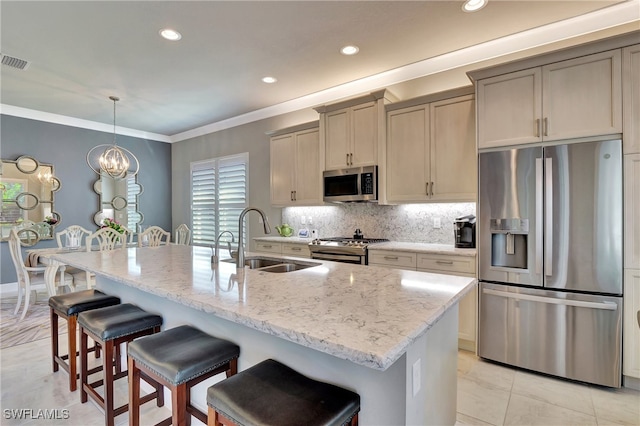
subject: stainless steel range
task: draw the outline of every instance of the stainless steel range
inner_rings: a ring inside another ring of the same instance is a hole
[[[371,244],[390,241],[389,240],[380,238],[363,238],[335,237],[333,238],[326,238],[313,240],[309,245],[312,259],[327,260],[348,263],[367,265],[368,263],[367,247]]]

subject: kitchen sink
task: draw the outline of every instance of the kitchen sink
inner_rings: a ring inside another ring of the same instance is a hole
[[[245,266],[247,266],[251,269],[274,273],[283,273],[296,271],[320,265],[320,263],[310,262],[301,262],[284,259],[261,257],[249,257],[245,259]],[[221,262],[236,263],[236,259],[226,259]]]

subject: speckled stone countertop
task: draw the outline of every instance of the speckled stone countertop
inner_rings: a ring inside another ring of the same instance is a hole
[[[210,263],[211,250],[207,248],[172,244],[168,246],[121,249],[105,252],[79,252],[51,254],[52,258],[69,265],[88,270],[106,278],[246,326],[373,369],[385,370],[401,357],[414,340],[424,334],[451,307],[476,286],[476,280],[471,278],[304,259],[319,265],[290,273],[272,273],[245,268],[237,270],[234,264],[223,262],[216,266]],[[304,261],[298,258],[287,258],[293,260]]]

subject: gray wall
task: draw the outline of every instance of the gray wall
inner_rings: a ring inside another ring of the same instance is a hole
[[[86,164],[86,154],[93,147],[100,144],[110,144],[113,140],[113,134],[4,115],[0,115],[0,158],[13,160],[22,155],[29,155],[41,162],[53,164],[55,176],[61,181],[62,187],[55,195],[55,209],[62,217],[62,221],[58,226],[58,231],[70,225],[80,225],[90,230],[98,229],[93,220],[93,216],[98,209],[98,197],[93,190],[93,184],[98,177]],[[135,154],[140,162],[139,182],[145,190],[139,197],[140,209],[144,216],[143,225],[158,225],[167,230],[171,230],[171,144],[124,136],[117,136],[117,143]],[[0,283],[11,283],[17,280],[6,241],[0,244]],[[40,241],[34,248],[56,247],[55,239]]]

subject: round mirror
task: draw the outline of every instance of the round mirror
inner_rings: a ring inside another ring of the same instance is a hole
[[[55,177],[52,177],[51,182],[51,187],[52,191],[56,192],[57,191],[61,188],[61,184],[60,180]]]
[[[35,230],[31,228],[17,230],[17,234],[21,242],[21,246],[32,246],[38,243],[40,239],[40,234]]]
[[[17,195],[15,199],[17,205],[20,209],[27,210],[31,210],[35,209],[38,205],[39,201],[38,197],[31,193],[24,192]]]
[[[27,174],[31,174],[35,172],[39,167],[39,162],[35,159],[31,157],[27,156],[20,156],[16,161],[16,165],[17,169],[23,173]]]
[[[112,207],[116,210],[121,210],[127,207],[127,201],[124,197],[120,196],[117,196],[112,199],[111,203]]]

